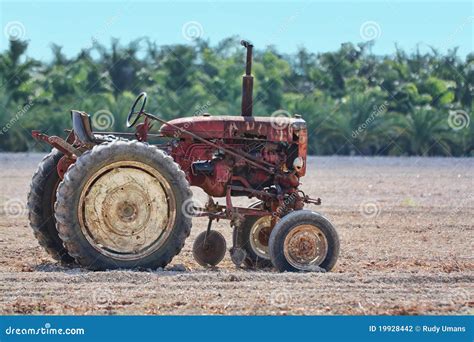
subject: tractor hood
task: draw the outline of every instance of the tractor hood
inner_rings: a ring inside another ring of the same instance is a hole
[[[298,134],[297,132],[306,129],[306,122],[300,118],[278,117],[253,117],[231,116],[204,116],[180,118],[169,121],[170,124],[198,135],[203,138],[212,139],[216,139],[223,138],[227,139],[238,138],[259,138],[273,141],[292,142]],[[174,137],[181,135],[176,128],[170,125],[164,124],[159,131],[163,136]]]

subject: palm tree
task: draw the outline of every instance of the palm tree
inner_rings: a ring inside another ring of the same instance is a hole
[[[324,144],[331,146],[332,153],[343,154],[373,154],[378,152],[382,146],[382,140],[387,128],[387,120],[383,120],[388,108],[388,103],[384,101],[378,96],[374,94],[367,93],[365,94],[357,94],[351,95],[343,100],[329,118],[321,123],[320,130]]]
[[[93,48],[100,53],[100,64],[110,77],[113,88],[113,92],[114,96],[118,96],[122,92],[128,90],[134,90],[140,82],[138,77],[142,64],[136,54],[140,51],[140,44],[143,39],[138,39],[131,42],[125,47],[121,46],[118,39],[112,39],[110,51],[105,47],[99,43],[95,42]]]
[[[35,68],[40,65],[40,63],[30,58],[25,58],[25,61],[22,61],[23,58],[27,49],[28,44],[26,41],[16,40],[11,40],[8,50],[4,53],[0,55],[0,87],[5,88],[9,101],[19,101],[25,103],[27,102],[29,93],[22,88],[23,85],[29,81]]]
[[[451,155],[451,144],[453,143],[452,132],[448,125],[448,114],[438,110],[434,110],[428,106],[423,108],[416,108],[408,115],[395,115],[392,121],[394,127],[396,127],[395,137],[397,145],[401,147],[403,151],[409,155]]]

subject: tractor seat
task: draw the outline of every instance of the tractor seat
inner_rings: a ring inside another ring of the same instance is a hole
[[[87,113],[75,110],[71,110],[71,113],[73,125],[73,129],[75,134],[80,141],[87,144],[93,144],[98,143],[98,139],[95,136],[92,130],[91,125],[91,118]]]

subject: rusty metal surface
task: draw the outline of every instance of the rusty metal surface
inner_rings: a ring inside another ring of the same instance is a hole
[[[135,137],[136,137],[138,141],[147,142],[148,138],[148,134],[151,129],[153,125],[148,117],[145,117],[145,118],[144,122],[139,124],[136,126],[136,130]]]
[[[227,212],[229,208],[223,205],[219,205],[211,209],[203,207],[197,207],[193,216],[198,217],[208,217],[222,219],[233,218],[228,216]],[[239,215],[244,216],[255,216],[257,217],[268,216],[272,214],[272,212],[268,210],[242,207],[237,207],[231,206],[232,210]]]
[[[67,171],[70,165],[72,165],[75,161],[75,160],[65,155],[59,161],[56,168],[57,168],[57,171],[60,178],[63,179],[65,174]]]
[[[287,261],[294,267],[300,270],[310,270],[316,266],[319,266],[326,258],[328,250],[328,243],[326,237],[319,227],[309,224],[305,224],[294,227],[286,236],[284,241],[283,252]]]
[[[180,118],[168,121],[169,125],[163,125],[159,131],[163,136],[174,137],[181,136],[180,132],[172,126],[176,126],[187,131],[197,134],[201,137],[209,139],[211,138],[216,139],[228,138],[229,139],[242,137],[253,136],[272,141],[283,142],[294,142],[293,131],[304,129],[306,125],[305,121],[299,118],[250,117],[228,116],[200,116],[192,117]]]
[[[298,131],[297,136],[298,134],[298,156],[303,159],[302,160],[302,166],[298,171],[297,169],[297,174],[301,177],[302,177],[306,174],[307,156],[308,143],[307,136],[307,129],[305,124],[303,128],[302,126]]]
[[[253,109],[253,76],[251,75],[252,65],[252,56],[253,46],[249,41],[242,40],[240,44],[246,48],[246,64],[245,73],[242,79],[242,92],[241,111],[241,115],[245,117],[251,117]]]
[[[200,265],[205,266],[215,266],[221,262],[225,255],[226,251],[226,241],[223,235],[216,231],[210,231],[209,233],[203,232],[196,237],[193,247],[193,257]]]
[[[253,90],[253,76],[249,75],[244,75],[242,81],[242,96],[241,111],[241,115],[245,117],[252,117],[253,105],[253,100],[252,96]]]
[[[224,116],[216,117],[203,116],[191,118],[184,118],[165,122],[160,131],[163,136],[171,136],[178,139],[176,144],[171,145],[170,153],[173,158],[182,168],[191,184],[201,187],[207,194],[217,197],[225,197],[227,185],[244,186],[254,190],[253,195],[272,185],[279,185],[285,189],[296,189],[299,185],[299,178],[305,173],[306,155],[307,148],[305,121],[299,118],[284,118],[288,124],[282,124],[281,119],[277,126],[274,118],[232,117]],[[193,171],[193,162],[209,161],[209,172],[199,174]],[[296,168],[292,165],[297,159]],[[252,136],[258,141],[251,141]],[[239,195],[238,191],[231,195]],[[216,156],[222,152],[222,157]],[[246,140],[239,140],[240,136]]]
[[[34,130],[32,133],[32,137],[37,140],[42,141],[47,143],[69,157],[74,160],[83,153],[75,147],[67,141],[59,137],[55,136],[49,136],[38,131]],[[70,139],[71,134],[69,134],[67,140],[71,140]]]

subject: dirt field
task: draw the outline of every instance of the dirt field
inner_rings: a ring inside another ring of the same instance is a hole
[[[28,225],[25,204],[30,178],[42,155],[0,154],[0,310],[2,314],[282,314],[292,315],[327,314],[473,314],[474,298],[474,218],[474,159],[414,158],[359,158],[319,157],[310,159],[309,174],[304,178],[303,191],[323,199],[322,207],[311,206],[331,219],[340,233],[341,253],[335,271],[330,273],[279,274],[272,271],[250,271],[235,269],[228,255],[217,269],[205,270],[192,259],[191,247],[195,236],[206,228],[206,220],[195,220],[192,233],[180,255],[164,270],[149,272],[122,271],[92,272],[76,268],[65,268],[56,263],[39,247]],[[221,221],[216,228],[227,236],[229,249],[231,242],[231,231],[227,221]],[[201,198],[202,193],[195,191],[196,197]]]

